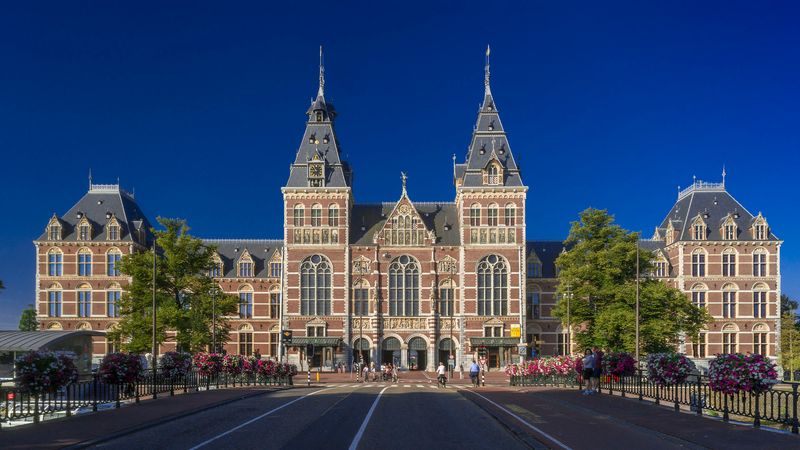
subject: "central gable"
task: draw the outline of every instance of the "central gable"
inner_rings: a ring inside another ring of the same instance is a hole
[[[397,203],[379,232],[375,234],[374,241],[375,244],[386,246],[422,246],[431,245],[435,240],[435,236],[433,232],[427,228],[419,213],[413,205],[405,193]]]

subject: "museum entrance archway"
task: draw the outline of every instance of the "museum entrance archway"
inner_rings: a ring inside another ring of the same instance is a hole
[[[438,362],[443,362],[447,368],[449,366],[449,358],[452,353],[455,362],[456,349],[453,341],[449,338],[445,338],[440,341],[438,347]]]
[[[359,364],[363,363],[361,367],[364,365],[369,365],[371,361],[370,354],[370,344],[366,339],[360,338],[354,342],[353,351],[354,363]]]
[[[410,370],[425,370],[427,366],[427,343],[420,337],[414,337],[409,341],[408,348],[408,365]]]
[[[381,364],[393,363],[395,366],[400,367],[401,359],[401,343],[397,338],[393,337],[384,338],[381,348]]]

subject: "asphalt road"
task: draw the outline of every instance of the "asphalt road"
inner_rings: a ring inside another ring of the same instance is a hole
[[[506,450],[528,448],[482,409],[452,389],[438,389],[427,384],[400,384],[391,386],[370,384],[349,384],[332,387],[296,388],[238,401],[99,444],[95,448],[123,449],[160,448],[178,449],[257,448],[395,449],[502,448]]]

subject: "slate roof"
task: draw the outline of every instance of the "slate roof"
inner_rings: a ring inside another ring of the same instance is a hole
[[[71,208],[59,219],[62,225],[62,241],[77,241],[77,225],[80,220],[77,213],[80,213],[88,219],[92,227],[92,242],[107,242],[105,226],[108,222],[107,215],[114,214],[120,226],[120,242],[137,242],[145,246],[149,246],[151,224],[134,199],[133,195],[120,188],[119,185],[91,185],[89,191]],[[48,241],[48,234],[46,228],[37,241]],[[141,229],[145,231],[145,240],[141,242],[136,231]]]
[[[238,262],[245,249],[248,251],[254,263],[254,278],[267,278],[269,275],[268,263],[275,253],[281,253],[283,246],[283,240],[251,239],[202,239],[205,244],[214,246],[223,263],[223,277],[228,278],[238,278],[236,262]]]
[[[663,250],[666,245],[665,241],[661,240],[656,240],[640,239],[639,242],[639,247],[645,250],[652,251]]]
[[[723,183],[708,183],[697,181],[689,188],[683,191],[659,227],[666,229],[669,223],[673,222],[673,227],[681,231],[675,240],[692,240],[691,225],[699,213],[707,225],[707,240],[714,241],[722,240],[721,229],[722,220],[731,213],[739,231],[736,240],[747,241],[754,241],[751,228],[755,216],[751,213],[726,191]],[[770,231],[768,240],[780,240]]]
[[[542,278],[556,278],[556,272],[555,261],[565,248],[563,241],[554,241],[548,240],[546,241],[526,241],[526,261],[531,254],[535,254],[542,264]]]
[[[433,230],[436,237],[435,245],[460,245],[458,217],[456,204],[451,202],[412,202],[426,226],[428,230]],[[350,245],[374,245],[374,237],[382,228],[397,202],[386,202],[379,204],[355,204],[351,212]]]
[[[492,158],[496,158],[504,168],[504,186],[524,186],[519,169],[514,158],[494,100],[489,86],[488,69],[487,65],[486,85],[484,99],[479,111],[477,121],[472,135],[472,139],[467,154],[463,182],[463,187],[483,187],[482,171]]]
[[[336,114],[332,104],[326,102],[324,95],[324,82],[321,68],[320,85],[317,96],[312,102],[306,113],[308,117],[305,130],[294,161],[290,168],[290,175],[285,187],[294,188],[304,188],[309,187],[308,178],[308,162],[317,154],[326,164],[325,187],[350,187],[352,174],[350,167],[340,159],[339,143],[334,131],[333,124]],[[316,119],[316,112],[321,112],[323,116],[321,122]]]

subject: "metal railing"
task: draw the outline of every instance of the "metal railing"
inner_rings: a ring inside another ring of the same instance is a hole
[[[172,397],[177,392],[185,393],[240,386],[285,386],[293,384],[291,376],[265,376],[254,374],[240,374],[234,375],[223,373],[211,376],[205,376],[194,370],[185,375],[171,377],[149,369],[135,383],[111,384],[105,382],[97,375],[68,385],[58,391],[38,394],[29,393],[15,387],[0,387],[0,428],[16,421],[31,421],[38,424],[41,420],[64,416],[69,417],[75,414],[109,408],[119,408],[122,402],[138,402],[143,398],[156,398],[158,394],[167,394]]]
[[[721,416],[723,421],[752,419],[753,426],[757,428],[764,423],[787,427],[796,435],[800,426],[798,419],[798,409],[800,398],[797,383],[778,383],[769,391],[757,394],[746,392],[729,395],[711,389],[706,375],[691,375],[685,382],[672,386],[661,386],[649,380],[645,371],[638,370],[636,375],[619,377],[603,375],[600,380],[599,391],[611,394],[651,401],[658,405],[672,405],[677,412],[684,406],[699,416],[703,414]],[[510,386],[547,386],[580,387],[577,376],[573,375],[552,375],[514,376],[510,377]]]

